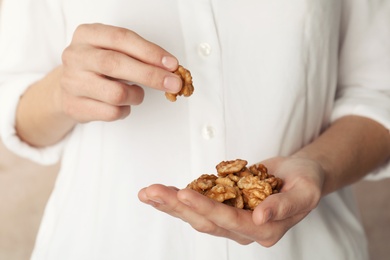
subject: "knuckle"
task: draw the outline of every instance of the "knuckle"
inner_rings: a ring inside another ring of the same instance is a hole
[[[77,114],[76,111],[77,110],[74,105],[71,105],[71,102],[67,99],[69,98],[63,97],[61,105],[63,113],[71,118],[75,118]]]
[[[114,71],[118,70],[117,69],[120,65],[120,61],[118,56],[115,51],[103,50],[98,50],[97,52],[96,59],[96,63],[97,69],[101,74],[106,75],[112,75]]]
[[[158,73],[158,70],[151,68],[147,68],[149,69],[145,70],[144,75],[145,85],[156,88],[162,89],[163,87],[163,83],[164,77]]]
[[[118,27],[114,27],[111,32],[110,39],[112,44],[115,45],[121,44],[126,42],[128,40],[132,33],[133,32],[129,30],[124,28]]]
[[[77,26],[75,30],[74,35],[79,35],[79,34],[83,35],[85,32],[87,30],[92,27],[91,26],[90,24],[81,24]]]
[[[72,40],[74,41],[78,39],[79,37],[84,35],[86,29],[86,25],[85,24],[81,24],[77,26],[73,34],[73,38]]]
[[[79,45],[68,45],[63,51],[61,56],[62,64],[66,67],[70,68],[71,67],[82,67],[85,62],[86,58],[85,57],[87,54],[85,52],[86,49]]]
[[[166,55],[162,49],[154,44],[148,44],[144,50],[144,55],[147,57],[153,57],[154,62],[159,63],[163,59],[164,55]]]
[[[72,47],[70,46],[69,46],[65,48],[63,52],[61,57],[62,61],[63,64],[65,65],[69,65],[73,59],[74,55],[73,54],[74,51]]]
[[[124,87],[119,84],[115,85],[111,88],[109,95],[107,95],[108,101],[110,104],[117,105],[126,104],[128,99],[128,92],[125,87]]]
[[[77,41],[79,39],[83,39],[87,36],[91,34],[89,33],[95,33],[93,32],[97,31],[97,24],[81,24],[76,27],[76,28],[73,35],[73,41]]]

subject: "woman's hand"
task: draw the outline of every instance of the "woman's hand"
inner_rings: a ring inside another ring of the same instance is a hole
[[[255,242],[267,247],[271,246],[281,239],[286,232],[300,221],[316,207],[320,199],[324,178],[324,172],[320,165],[311,160],[289,157],[278,157],[261,162],[268,167],[269,172],[283,179],[284,185],[280,193],[270,196],[265,200],[252,212],[232,207],[212,200],[190,189],[179,190],[173,187],[155,184],[143,189],[139,193],[139,198],[142,202],[152,205],[157,209],[187,222],[197,231],[231,239],[241,244],[247,244]]]
[[[178,65],[177,59],[160,47],[144,39],[133,31],[122,28],[100,24],[86,24],[78,27],[75,32],[71,43],[65,50],[62,57],[63,63],[60,83],[61,87],[59,96],[61,107],[64,113],[78,122],[87,122],[96,120],[111,121],[123,118],[129,115],[131,106],[140,104],[143,100],[144,92],[139,84],[159,90],[176,93],[181,89],[181,81],[179,77],[171,72],[177,69]]]
[[[39,81],[31,85],[21,98],[18,108],[16,120],[16,130],[20,138],[32,146],[41,147],[55,144],[60,140],[78,123],[93,121],[114,121],[128,116],[132,105],[139,105],[143,100],[144,92],[140,85],[167,92],[176,93],[180,91],[182,82],[178,75],[171,72],[178,68],[178,62],[176,58],[160,47],[144,39],[136,33],[126,29],[100,24],[88,24],[79,26],[75,32],[71,43],[63,52],[63,63]]]

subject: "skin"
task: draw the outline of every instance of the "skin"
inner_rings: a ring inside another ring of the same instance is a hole
[[[213,201],[189,189],[180,189],[159,184],[154,184],[139,191],[139,199],[161,211],[187,222],[196,230],[216,236],[227,237],[241,244],[247,244],[255,242],[268,247],[274,245],[288,230],[299,222],[317,206],[321,198],[360,179],[370,171],[390,159],[390,138],[389,131],[381,125],[367,118],[355,116],[347,116],[336,121],[318,138],[289,157],[274,157],[260,162],[264,163],[272,174],[284,179],[285,184],[280,193],[269,197],[252,212],[238,209]],[[44,78],[31,86],[21,98],[17,113],[16,124],[17,132],[21,139],[33,146],[42,147],[59,142],[76,124],[94,121],[115,121],[129,116],[132,106],[141,104],[145,93],[140,85],[158,90],[176,93],[181,89],[181,81],[178,76],[172,73],[178,66],[178,60],[165,50],[129,30],[100,24],[90,24],[78,27],[71,43],[64,51],[62,56],[63,64],[57,67]]]
[[[35,147],[42,147],[54,144],[60,140],[78,123],[84,123],[92,121],[114,121],[127,117],[131,111],[131,106],[142,104],[144,92],[140,85],[172,93],[180,92],[182,82],[177,74],[171,73],[178,68],[178,62],[175,57],[160,47],[144,39],[130,30],[101,24],[88,24],[79,26],[76,30],[71,43],[64,51],[62,56],[63,64],[56,68],[44,78],[31,86],[21,98],[17,113],[16,122],[17,132],[21,139]],[[129,85],[124,82],[134,82]]]
[[[270,173],[282,178],[285,183],[280,193],[270,196],[251,212],[235,208],[213,201],[198,193],[188,189],[179,190],[173,187],[169,187],[159,184],[155,184],[141,190],[138,195],[140,200],[153,206],[157,209],[187,222],[195,229],[202,232],[217,236],[227,237],[241,244],[248,244],[256,242],[266,247],[270,247],[280,240],[286,232],[300,221],[317,206],[321,198],[332,192],[358,180],[370,171],[390,158],[390,138],[389,131],[377,123],[369,119],[355,116],[349,116],[340,119],[333,124],[317,139],[294,154],[288,157],[276,157],[261,162],[268,167]]]
[[[231,207],[214,201],[192,190],[186,189],[180,190],[174,187],[169,187],[159,184],[152,185],[141,190],[138,195],[141,201],[153,206],[157,209],[187,222],[196,230],[216,236],[227,237],[241,244],[248,244],[256,242],[266,247],[270,247],[279,241],[287,231],[299,222],[317,206],[321,198],[360,179],[372,169],[390,159],[390,138],[389,131],[379,124],[369,119],[355,116],[347,116],[336,121],[318,138],[289,157],[275,157],[261,162],[268,167],[270,173],[282,178],[284,182],[284,186],[279,194],[272,195],[265,200],[252,212]]]

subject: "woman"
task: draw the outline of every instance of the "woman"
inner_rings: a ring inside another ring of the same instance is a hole
[[[9,149],[38,162],[48,164],[61,160],[62,167],[42,221],[32,259],[353,259],[367,259],[366,241],[348,185],[370,173],[378,178],[389,174],[390,138],[390,81],[388,60],[390,41],[387,26],[389,19],[389,2],[381,1],[244,1],[87,1],[4,0],[1,18],[0,59],[1,137]],[[247,159],[250,164],[261,162],[285,182],[281,192],[266,199],[252,213],[214,202],[191,190],[178,190],[165,184],[183,188],[202,173],[213,173],[218,162],[237,158]],[[164,92],[175,93],[181,89],[181,80],[173,73],[180,64],[191,70],[196,92],[189,98],[179,97],[175,104],[165,99]],[[180,221],[140,203],[139,199],[166,213],[184,220]]]

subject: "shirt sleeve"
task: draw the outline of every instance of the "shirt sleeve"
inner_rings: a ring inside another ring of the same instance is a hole
[[[340,43],[340,53],[338,87],[335,105],[332,115],[332,121],[347,115],[355,115],[367,117],[376,121],[388,129],[390,129],[390,17],[390,1],[385,1],[375,0],[371,1],[361,0],[344,0],[342,13]],[[390,177],[390,162],[388,162],[366,178],[376,179],[386,177]]]
[[[30,85],[40,79],[55,67],[60,64],[61,54],[64,44],[64,38],[62,17],[58,1],[40,0],[3,0],[0,12],[0,132],[0,137],[2,141],[7,148],[20,156],[27,158],[41,164],[52,164],[59,160],[64,141],[49,147],[41,148],[35,148],[22,141],[16,134],[15,125],[15,117],[19,99]]]

